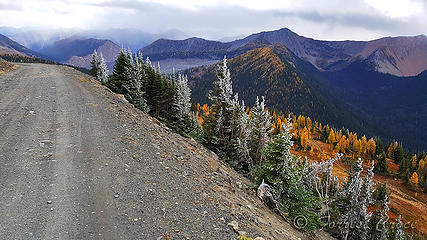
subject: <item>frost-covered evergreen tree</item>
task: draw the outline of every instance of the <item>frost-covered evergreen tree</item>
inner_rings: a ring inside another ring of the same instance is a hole
[[[225,56],[222,61],[217,67],[217,72],[216,74],[217,78],[214,83],[214,90],[209,93],[208,97],[211,103],[212,108],[212,112],[215,118],[216,126],[216,130],[220,138],[226,138],[227,133],[231,132],[230,120],[231,118],[231,111],[233,93],[232,88],[232,83],[231,79],[230,72],[227,66],[227,60]]]
[[[249,138],[251,131],[251,127],[249,123],[249,115],[247,114],[245,105],[243,100],[240,104],[238,97],[238,94],[236,94],[233,99],[231,109],[232,113],[231,122],[231,136],[233,146],[234,144],[235,151],[229,154],[229,157],[235,160],[232,162],[238,170],[249,171],[252,167],[252,162],[251,157],[249,151]]]
[[[373,240],[387,240],[388,238],[388,230],[387,226],[389,206],[388,206],[390,202],[389,203],[388,195],[385,195],[385,197],[382,201],[382,206],[380,210],[376,210],[371,218],[369,222],[369,231],[368,238],[366,239]]]
[[[283,126],[284,132],[277,135],[273,136],[273,141],[269,142],[263,151],[265,159],[261,166],[254,170],[254,175],[258,184],[263,181],[273,188],[274,199],[278,202],[280,208],[284,211],[289,213],[289,217],[293,220],[297,217],[303,217],[307,220],[304,229],[310,231],[322,226],[319,216],[316,211],[320,207],[321,199],[313,194],[315,193],[308,188],[304,182],[305,165],[296,157],[291,154],[290,150],[293,145],[292,136],[290,132],[291,127],[289,118],[288,124]]]
[[[145,61],[145,63],[149,68],[153,68],[153,66],[148,56]]]
[[[160,62],[157,62],[157,70],[156,68],[157,73],[161,74]]]
[[[134,63],[141,76],[142,81],[141,82],[142,88],[145,92],[146,89],[147,79],[147,73],[146,75],[147,67],[143,59],[142,53],[140,52],[139,52],[135,55],[134,62]]]
[[[393,231],[391,235],[391,239],[394,240],[404,240],[406,239],[404,231],[403,224],[401,220],[401,215],[399,215],[398,219],[397,217],[395,224],[394,222],[394,227]]]
[[[108,69],[102,54],[102,52],[98,55],[96,50],[95,49],[92,55],[91,67],[90,72],[93,77],[96,77],[94,78],[104,84],[107,82],[108,78]]]
[[[97,78],[99,75],[100,70],[99,59],[98,55],[96,50],[95,49],[92,55],[91,66],[90,73],[93,77]]]
[[[357,162],[350,171],[348,180],[344,183],[342,188],[337,197],[337,199],[334,203],[334,207],[339,210],[338,223],[338,233],[342,239],[346,240],[349,239],[367,239],[368,223],[371,216],[367,211],[367,200],[364,200],[365,196],[364,189],[364,183],[361,177],[361,174],[363,170],[362,165],[362,160],[359,158]]]
[[[107,82],[108,78],[108,73],[109,71],[107,65],[103,56],[102,51],[99,56],[98,63],[99,61],[99,71],[97,77],[96,77],[98,81],[105,84]]]
[[[143,84],[145,81],[145,75],[142,74],[140,67],[138,63],[139,59],[134,61],[131,51],[128,52],[122,48],[122,49],[116,61],[111,78],[108,81],[106,85],[111,89],[116,92],[124,95],[126,99],[136,107],[146,112],[150,110],[144,97],[144,91]]]
[[[233,133],[233,113],[235,109],[233,106],[233,98],[232,83],[229,70],[227,66],[227,59],[225,58],[217,65],[216,76],[217,78],[214,82],[214,89],[210,91],[208,97],[211,103],[210,113],[204,117],[203,126],[204,132],[203,143],[228,161],[234,162],[237,159],[231,159],[234,157],[236,150],[234,142],[236,139]]]
[[[374,164],[374,159],[373,161],[372,159],[370,169],[369,167],[368,172],[366,175],[363,181],[361,196],[361,201],[368,206],[374,203],[373,194],[374,188],[373,190],[374,185],[375,185],[373,181],[374,175],[374,169],[375,165]]]
[[[265,106],[265,99],[263,95],[262,99],[260,103],[259,99],[257,95],[255,104],[251,112],[250,120],[252,131],[250,139],[250,151],[253,162],[254,161],[253,165],[257,165],[261,163],[263,159],[261,152],[270,139],[270,135],[272,131],[272,123],[270,114],[266,111]]]
[[[191,106],[191,91],[188,85],[188,81],[187,76],[179,74],[178,75],[175,85],[176,87],[176,94],[174,98],[174,101],[173,106],[176,114],[176,118],[180,121],[184,121],[185,119],[189,117],[190,110]]]
[[[144,97],[143,87],[142,84],[144,80],[139,68],[138,60],[134,61],[130,50],[127,55],[128,60],[130,64],[124,67],[126,78],[123,82],[123,87],[125,91],[124,94],[126,98],[136,107],[144,112],[148,112],[149,108]]]
[[[306,186],[317,194],[321,198],[327,203],[330,198],[335,198],[338,192],[339,182],[337,177],[332,175],[332,171],[334,163],[342,157],[342,154],[337,154],[336,158],[332,158],[328,160],[320,162],[313,162],[309,165],[306,158],[304,172],[304,181]]]

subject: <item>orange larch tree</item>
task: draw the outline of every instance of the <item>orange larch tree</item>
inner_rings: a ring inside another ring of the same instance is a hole
[[[418,176],[417,172],[414,172],[409,180],[409,182],[415,186],[418,186]]]

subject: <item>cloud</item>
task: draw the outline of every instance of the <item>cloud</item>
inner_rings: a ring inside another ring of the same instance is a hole
[[[390,18],[385,18],[381,16],[370,14],[360,13],[340,14],[342,13],[334,14],[322,14],[316,11],[308,12],[293,12],[273,11],[273,14],[278,17],[282,17],[286,18],[293,17],[300,19],[302,21],[309,21],[315,23],[321,24],[325,24],[331,26],[342,26],[362,28],[373,30],[382,30],[380,31],[397,29],[405,27],[408,25],[406,22]]]
[[[0,11],[22,11],[23,9],[23,8],[20,4],[13,2],[15,3],[5,2],[0,1]]]
[[[163,6],[161,5],[148,2],[143,2],[128,0],[123,0],[119,1],[115,0],[110,0],[112,1],[106,1],[98,3],[87,3],[87,5],[92,6],[100,7],[101,8],[120,9],[124,9],[142,12],[157,11],[162,10],[159,8]]]
[[[422,13],[422,9],[423,5],[422,3],[418,1],[408,0],[366,0],[365,2],[383,14],[387,16],[395,18],[411,16],[411,15],[416,14]]]
[[[425,33],[427,18],[427,3],[422,0],[354,0],[350,1],[334,0],[262,0],[180,0],[68,0],[64,1],[54,0],[22,0],[26,8],[20,12],[4,11],[0,16],[0,25],[27,26],[46,26],[98,29],[119,28],[134,28],[147,32],[158,33],[167,31],[171,29],[178,29],[188,34],[213,39],[218,39],[227,36],[247,35],[251,33],[287,27],[299,34],[310,37],[328,40],[338,40],[347,39],[364,40],[391,35],[416,35]],[[2,0],[0,0],[0,12],[2,7]]]

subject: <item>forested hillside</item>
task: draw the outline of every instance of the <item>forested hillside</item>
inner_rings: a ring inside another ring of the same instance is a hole
[[[425,71],[416,76],[403,78],[377,72],[373,70],[369,62],[363,61],[357,61],[341,71],[333,72],[319,72],[316,74],[337,88],[340,99],[350,105],[353,111],[357,112],[359,118],[370,124],[375,128],[364,133],[368,134],[381,136],[386,139],[399,141],[406,147],[414,151],[427,150],[427,144],[427,100],[427,72]]]
[[[231,75],[235,88],[238,92],[240,98],[250,105],[254,104],[254,96],[265,96],[267,105],[272,109],[286,113],[293,113],[309,116],[318,121],[331,124],[340,127],[344,126],[359,132],[363,130],[369,133],[370,126],[355,114],[336,94],[336,89],[326,81],[314,74],[318,71],[299,59],[283,45],[277,44],[257,48],[237,57],[233,58],[228,61]],[[214,65],[207,67],[201,67],[184,71],[189,77],[189,83],[193,91],[193,97],[195,101],[203,104],[207,102],[207,95],[212,86],[215,76]]]
[[[285,112],[291,112],[308,116],[320,122],[330,124],[338,128],[344,127],[368,136],[379,136],[386,140],[397,140],[413,151],[427,149],[427,129],[423,122],[427,122],[426,106],[427,96],[425,92],[427,80],[426,71],[417,76],[404,78],[377,72],[369,61],[357,61],[342,70],[331,72],[319,71],[310,64],[300,59],[282,45],[265,45],[229,60],[230,71],[236,87],[239,91],[239,95],[246,103],[253,104],[253,95],[266,95],[267,103],[274,110]],[[214,79],[213,66],[193,68],[184,72],[188,75],[194,98],[198,102],[203,104],[207,102],[206,97]]]

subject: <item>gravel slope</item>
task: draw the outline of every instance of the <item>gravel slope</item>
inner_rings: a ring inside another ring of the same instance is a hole
[[[238,235],[226,225],[233,220],[238,221],[240,230],[252,237],[262,236],[267,239],[308,239],[317,237],[303,235],[267,209],[262,204],[247,187],[249,182],[224,165],[215,155],[190,139],[183,138],[173,133],[156,120],[141,112],[85,75],[67,67],[38,64],[20,64],[20,68],[0,76],[0,239],[163,239],[208,239],[233,239]]]

